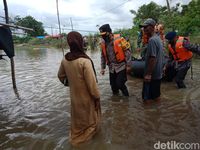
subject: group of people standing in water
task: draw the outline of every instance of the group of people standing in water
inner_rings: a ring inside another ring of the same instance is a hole
[[[58,72],[58,78],[64,85],[69,86],[71,102],[71,126],[69,140],[71,144],[76,146],[89,140],[96,134],[99,129],[101,117],[100,96],[97,80],[96,73],[93,62],[89,56],[84,51],[83,42],[83,38],[81,34],[75,31],[73,31],[67,34],[67,40],[70,50],[62,60]],[[163,41],[159,33],[155,29],[157,25],[156,21],[148,17],[140,27],[144,32],[147,37],[146,50],[145,48],[144,59],[145,63],[142,96],[144,103],[149,103],[152,101],[160,101],[160,86],[164,68],[168,67],[168,68],[172,67],[175,71],[173,77],[176,76],[176,81],[178,88],[184,88],[186,87],[183,81],[188,70],[189,69],[192,56],[192,51],[200,54],[200,46],[190,44],[188,39],[183,37],[177,36],[175,32],[169,32],[165,37],[169,42],[168,46],[171,54],[172,61],[176,66],[163,66],[164,57],[163,56]],[[100,47],[101,47],[101,74],[104,75],[106,66],[107,65],[109,69],[109,76],[110,84],[113,95],[119,95],[120,90],[124,97],[129,97],[129,92],[126,84],[127,78],[127,74],[131,69],[131,58],[130,43],[118,34],[113,34],[109,24],[104,24],[99,29],[102,39]],[[163,29],[163,26],[159,27]]]

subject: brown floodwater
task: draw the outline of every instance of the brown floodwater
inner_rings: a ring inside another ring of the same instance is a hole
[[[16,80],[18,91],[18,95],[13,91],[10,70],[10,62],[0,60],[0,149],[17,150],[111,150],[154,150],[154,144],[159,141],[162,142],[174,141],[186,143],[200,143],[200,59],[194,59],[193,64],[193,81],[191,78],[191,72],[189,70],[185,80],[187,87],[186,89],[177,89],[174,82],[169,83],[163,82],[161,86],[162,94],[162,99],[160,103],[156,103],[148,106],[144,105],[141,98],[142,80],[129,76],[127,84],[130,93],[130,97],[126,98],[122,96],[113,96],[109,84],[108,69],[104,77],[100,75],[100,52],[88,52],[94,62],[98,78],[98,83],[101,95],[102,119],[101,131],[88,143],[78,148],[72,147],[68,142],[68,137],[70,126],[70,104],[69,89],[61,84],[57,78],[57,73],[62,57],[62,53],[60,50],[43,48],[37,49],[20,48],[20,50],[16,50],[15,63]]]

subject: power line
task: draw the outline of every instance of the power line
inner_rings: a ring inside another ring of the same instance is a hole
[[[110,9],[106,10],[104,10],[106,11],[100,14],[95,16],[96,17],[90,17],[87,19],[88,18],[85,19],[81,19],[83,20],[80,19],[76,19],[75,17],[75,21],[81,22],[80,21],[94,20],[99,17],[107,13],[108,12],[114,11],[113,10],[118,8],[122,6],[128,2],[132,1],[131,0],[127,0],[122,3]],[[71,29],[67,28],[64,28],[64,30],[70,30],[71,31],[73,29],[74,30],[83,32],[91,32],[96,33],[97,31],[82,30],[80,29],[81,30],[74,29],[73,28],[73,26],[72,29]],[[51,27],[47,27],[45,28],[49,28]],[[56,29],[58,28],[54,28],[52,29]],[[71,22],[71,17],[70,20]],[[72,23],[70,24],[72,25]]]
[[[6,19],[5,18],[4,16],[0,16],[0,18]]]
[[[82,21],[92,20],[96,19],[96,18],[101,16],[105,14],[107,13],[105,12],[111,12],[113,10],[118,8],[122,6],[128,2],[133,1],[131,0],[127,0],[122,3],[110,9],[106,10],[102,13],[97,15],[94,17],[89,17],[85,19],[86,18],[82,19],[76,19],[76,18],[72,20],[79,21],[81,20]]]
[[[87,32],[91,32],[96,33],[97,31],[86,30],[78,29],[73,29],[75,31]],[[60,28],[56,27],[43,26],[45,28],[58,29]],[[71,31],[72,29],[63,27],[62,30],[67,30]]]
[[[87,19],[87,20],[91,20],[89,21],[94,20],[104,15],[108,12],[110,12],[122,6],[128,2],[133,1],[131,0],[127,0],[122,3],[110,9],[106,10],[104,10],[106,11],[102,13],[95,16],[96,17],[91,17]],[[86,20],[86,19],[84,20],[85,22]],[[98,24],[100,24],[99,22]]]
[[[132,0],[128,0],[110,9],[106,10],[105,11],[105,12],[97,16],[99,16],[103,15],[107,12],[111,12],[113,10],[118,8],[122,6],[128,2]]]
[[[109,12],[124,5],[126,3],[132,0],[128,0],[118,5],[117,6],[105,11],[105,12]]]
[[[102,13],[97,15],[94,17],[88,17],[88,20],[87,18],[83,20],[84,19],[80,20],[82,19],[74,19],[79,22],[82,21],[91,20],[95,20],[96,18],[106,14],[108,12],[110,12],[122,6],[128,2],[132,1],[131,0],[127,0],[118,5],[110,9],[106,10]],[[73,29],[73,30],[77,31],[86,32],[91,32],[96,33],[97,31],[86,30],[78,29]],[[46,26],[42,26],[45,28],[58,29],[60,28]],[[71,31],[72,29],[66,28],[62,28],[63,30],[67,30]],[[5,18],[2,16],[0,16],[0,18]]]

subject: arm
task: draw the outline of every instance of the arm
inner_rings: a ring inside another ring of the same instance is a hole
[[[61,60],[61,62],[57,75],[61,83],[62,83],[66,86],[68,86],[68,82],[67,77],[64,70],[63,62]]]
[[[183,46],[185,48],[188,50],[193,52],[199,55],[200,55],[200,45],[198,44],[191,44],[189,40],[188,39],[184,39]]]
[[[121,46],[123,50],[125,56],[126,66],[127,72],[130,72],[131,70],[131,66],[130,68],[131,64],[131,53],[130,46],[130,42],[129,42],[125,39],[122,37],[121,38]]]
[[[125,51],[125,55],[127,67],[128,66],[132,65],[131,64],[131,51],[129,49]]]
[[[142,39],[142,32],[140,31],[137,38],[137,48],[140,48],[141,47]]]
[[[84,76],[86,84],[87,87],[90,94],[93,98],[93,99],[98,100],[100,99],[100,96],[97,84],[95,75],[94,71],[92,67],[91,61],[90,60],[86,60],[84,63]]]
[[[147,72],[145,76],[144,77],[144,81],[149,82],[150,82],[151,78],[152,78],[152,74],[156,63],[156,58],[154,57],[150,57],[148,63]]]
[[[106,66],[106,62],[105,58],[103,54],[103,50],[101,50],[101,74],[104,75]]]
[[[144,81],[146,82],[150,82],[152,78],[152,73],[153,73],[156,62],[157,52],[157,48],[154,40],[149,40],[148,46],[147,49],[147,54],[146,54],[149,58],[147,63],[147,67],[146,74],[144,76]]]
[[[132,60],[131,55],[131,51],[129,49],[125,51],[126,65],[126,69],[127,73],[130,73],[131,71],[131,65],[132,61],[130,60]]]

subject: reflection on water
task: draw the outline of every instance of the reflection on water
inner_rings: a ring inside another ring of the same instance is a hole
[[[12,82],[10,72],[10,65],[9,61],[0,61],[0,149],[17,149],[48,150],[52,149],[83,150],[152,150],[155,143],[159,141],[163,142],[172,141],[183,142],[188,143],[200,141],[200,87],[200,67],[199,69],[200,60],[194,60],[193,67],[194,80],[190,80],[190,73],[189,71],[185,81],[188,89],[177,90],[175,83],[162,83],[162,99],[161,103],[148,106],[144,106],[141,99],[141,94],[142,80],[136,78],[130,77],[127,83],[130,93],[130,98],[125,98],[122,96],[112,96],[109,84],[108,70],[105,76],[100,76],[100,55],[98,52],[88,53],[94,61],[98,76],[98,83],[101,94],[102,116],[103,114],[101,131],[96,135],[94,139],[87,144],[77,148],[72,148],[68,142],[68,137],[70,125],[70,106],[69,89],[61,84],[57,78],[57,73],[60,62],[62,58],[62,52],[54,49],[41,49],[21,49],[16,51],[15,62],[16,80],[20,99],[17,98],[12,88]]]

